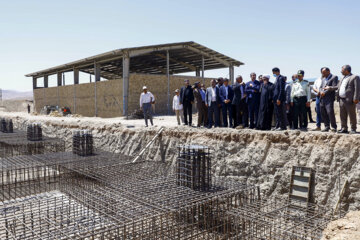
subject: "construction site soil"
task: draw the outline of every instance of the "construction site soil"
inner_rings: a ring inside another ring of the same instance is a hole
[[[158,131],[160,127],[165,126],[162,134],[143,155],[142,159],[160,160],[165,156],[165,160],[175,163],[178,144],[198,144],[208,146],[212,152],[212,170],[215,175],[243,181],[260,186],[262,196],[266,198],[275,197],[287,197],[289,193],[290,176],[292,166],[304,166],[312,168],[316,171],[315,178],[315,203],[325,206],[331,211],[335,206],[345,182],[349,182],[345,186],[341,203],[341,212],[360,210],[360,159],[359,147],[360,135],[344,135],[332,133],[289,131],[278,132],[243,129],[229,129],[219,128],[215,129],[193,128],[182,126],[176,126],[174,117],[163,117],[155,120],[157,126],[147,128],[143,127],[143,120],[126,120],[122,118],[107,119],[95,118],[56,117],[28,115],[24,113],[11,113],[1,112],[0,117],[12,118],[15,128],[25,130],[28,123],[35,122],[41,123],[44,135],[48,137],[57,137],[66,140],[66,148],[70,150],[72,142],[72,132],[76,129],[86,129],[91,130],[94,137],[95,147],[107,151],[134,156],[142,150]],[[354,238],[337,238],[332,234],[324,235],[324,239],[358,239],[358,235]],[[354,229],[359,229],[359,221],[355,225]],[[340,227],[334,227],[339,231]],[[335,231],[326,229],[332,233]]]

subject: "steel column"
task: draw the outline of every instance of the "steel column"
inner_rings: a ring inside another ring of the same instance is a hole
[[[35,77],[33,77],[33,89],[36,89],[37,87],[37,78]]]
[[[201,68],[202,74],[202,80],[203,84],[205,84],[204,73],[205,67],[204,69],[205,65],[205,60],[203,55],[202,58],[202,70]]]
[[[74,74],[74,84],[79,84],[79,69],[74,68],[73,72]]]
[[[234,79],[234,67],[232,64],[229,68],[229,76],[231,84],[235,84]]]
[[[130,66],[130,61],[129,52],[124,52],[123,57],[123,77],[122,75],[123,81],[123,115],[127,117],[126,118],[128,117],[128,92],[129,84]]]
[[[44,78],[44,88],[48,88],[48,75],[45,75]]]
[[[200,69],[198,68],[196,68],[196,77],[200,77]]]
[[[75,68],[74,67],[73,73],[74,71],[74,81],[73,92],[73,96],[74,108],[72,112],[75,113],[76,113],[76,85],[80,84],[79,83],[79,70]]]
[[[57,86],[61,86],[62,84],[62,74],[63,73],[59,72],[57,74]]]
[[[167,105],[168,115],[170,115],[170,74],[169,63],[170,59],[169,55],[169,51],[167,51],[166,54],[166,59],[167,63],[166,61],[167,66],[166,70],[167,78]]]
[[[100,81],[101,77],[100,72],[101,71],[100,68],[100,64],[96,63],[94,65],[94,72],[95,78],[95,82]]]

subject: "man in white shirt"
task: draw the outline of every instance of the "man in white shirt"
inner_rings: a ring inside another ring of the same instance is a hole
[[[151,103],[152,105],[155,101],[155,99],[152,93],[147,91],[147,87],[145,86],[143,86],[143,93],[141,93],[140,100],[140,107],[143,111],[145,120],[146,127],[148,127],[148,117],[150,120],[150,122],[153,127],[152,109]]]
[[[182,123],[184,123],[183,114],[183,106],[180,102],[180,94],[179,89],[176,89],[175,92],[175,94],[173,98],[173,105],[172,107],[174,112],[175,112],[178,124],[179,125],[180,125],[182,121]],[[180,122],[180,118],[181,118],[181,122]]]
[[[321,123],[322,121],[321,116],[320,99],[320,90],[322,83],[322,78],[320,77],[316,79],[313,86],[312,87],[311,91],[315,96],[316,94],[316,108],[315,106],[316,114],[316,128],[312,130],[316,131],[320,131],[321,129]]]
[[[212,127],[214,122],[213,121],[215,118],[215,127],[220,127],[220,118],[219,107],[221,106],[221,102],[219,93],[219,89],[216,85],[216,80],[212,78],[211,83],[211,87],[207,88],[206,92],[205,101],[206,106],[208,109],[208,128]]]

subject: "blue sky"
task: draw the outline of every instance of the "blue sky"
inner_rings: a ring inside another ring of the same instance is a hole
[[[328,66],[336,74],[340,75],[340,67],[345,64],[350,64],[355,74],[360,73],[360,1],[314,0],[282,0],[194,1],[147,1],[143,0],[119,1],[66,0],[58,1],[20,1],[14,0],[10,1],[0,0],[0,89],[31,90],[32,86],[31,79],[23,76],[25,74],[118,48],[185,41],[195,41],[243,62],[247,65],[235,69],[235,74],[241,74],[248,81],[250,72],[271,73],[271,68],[278,65],[283,74],[289,76],[299,69],[304,69],[307,78],[318,77],[321,66]],[[206,77],[228,76],[228,69],[204,72]]]

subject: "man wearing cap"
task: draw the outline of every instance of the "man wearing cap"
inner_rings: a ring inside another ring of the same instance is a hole
[[[148,117],[150,120],[151,125],[153,125],[152,111],[152,107],[151,104],[153,104],[155,100],[155,99],[152,93],[148,91],[146,86],[143,86],[143,93],[141,93],[140,100],[140,109],[144,110],[143,111],[146,127],[148,127]]]
[[[254,128],[256,125],[258,117],[259,106],[260,96],[259,92],[260,88],[260,82],[256,80],[256,75],[254,72],[250,74],[251,80],[252,81],[247,82],[246,85],[245,90],[247,97],[248,110],[250,122],[250,128]]]
[[[197,127],[205,126],[204,123],[206,122],[207,118],[206,114],[205,97],[205,93],[202,89],[199,81],[195,83],[194,92],[194,97],[196,101],[196,105],[198,112],[198,120]]]
[[[330,123],[332,128],[333,133],[337,131],[337,127],[335,115],[334,110],[335,95],[336,91],[338,88],[338,77],[332,74],[331,73],[329,68],[325,67],[321,70],[322,77],[320,86],[319,90],[320,100],[320,109],[322,117],[325,127],[326,128],[321,131],[326,132],[330,131]]]
[[[188,79],[186,79],[185,81],[184,79],[185,86],[181,88],[180,95],[180,102],[183,106],[184,118],[184,125],[188,125],[191,126],[192,124],[192,105],[194,101],[194,96],[192,87],[191,87]]]
[[[274,88],[273,97],[274,105],[276,120],[275,130],[278,131],[286,130],[286,123],[287,125],[286,116],[286,107],[285,109],[286,96],[285,87],[286,77],[280,75],[280,69],[278,68],[273,68],[272,71],[275,78],[276,78]]]
[[[175,94],[173,98],[173,105],[172,107],[174,112],[175,112],[178,124],[179,125],[184,122],[183,115],[182,110],[183,112],[183,106],[184,105],[180,104],[180,94],[179,89],[176,89],[175,92]],[[181,123],[180,121],[181,118]]]
[[[211,128],[213,125],[213,119],[215,119],[215,127],[219,127],[220,125],[220,119],[219,108],[221,104],[220,96],[219,93],[219,89],[216,84],[216,80],[212,78],[211,83],[211,87],[207,88],[206,93],[205,103],[208,108],[208,128]]]
[[[304,131],[306,131],[308,126],[307,115],[306,106],[310,106],[310,101],[311,97],[309,85],[308,81],[304,80],[304,72],[303,70],[299,70],[297,76],[298,76],[298,80],[297,81],[293,83],[291,94],[291,104],[294,108],[294,129],[298,129],[298,121],[300,117],[300,129]]]
[[[360,89],[360,82],[359,77],[351,73],[351,66],[347,65],[344,65],[341,71],[344,77],[340,81],[338,85],[338,91],[337,93],[339,101],[340,110],[341,128],[342,129],[337,132],[342,133],[348,133],[347,119],[349,115],[350,119],[351,131],[352,134],[356,133],[357,122],[356,121],[356,105],[359,101],[360,95],[359,93]]]
[[[233,88],[228,85],[229,81],[229,79],[225,78],[223,84],[220,88],[220,98],[222,107],[223,117],[223,125],[224,127],[228,127],[228,124],[231,129],[233,127],[232,114],[232,101],[234,94],[232,89]]]

